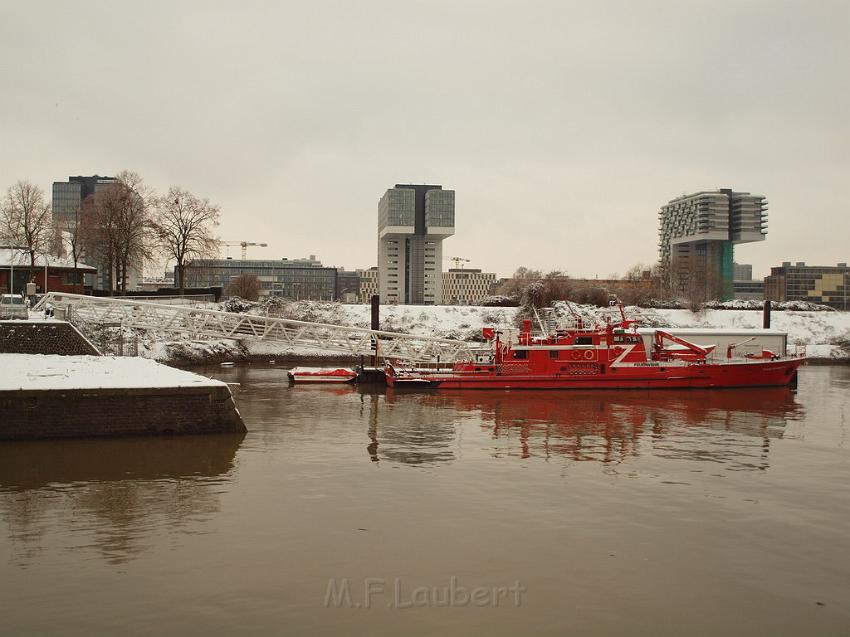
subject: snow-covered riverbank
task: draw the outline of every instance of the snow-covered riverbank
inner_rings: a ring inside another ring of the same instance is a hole
[[[463,306],[382,306],[381,311],[381,330],[466,340],[477,338],[485,325],[507,330],[514,327],[518,308]],[[319,358],[340,358],[340,354],[303,347],[292,347],[280,343],[246,340],[241,342],[223,339],[196,341],[146,334],[140,339],[140,355],[164,362],[199,363],[227,360],[276,359],[289,361]],[[810,358],[825,360],[850,361],[850,312],[773,311],[771,327],[787,332],[789,345],[805,345]],[[762,324],[762,312],[750,310],[706,310],[695,313],[688,310],[627,308],[628,315],[639,315],[646,326],[663,327],[699,327],[728,329],[759,328]],[[370,308],[366,305],[350,305],[322,302],[296,302],[274,308],[277,314],[290,319],[349,326],[370,327]],[[610,313],[609,309],[578,306],[578,311],[588,320],[598,319]],[[250,308],[250,313],[260,313],[262,308]]]

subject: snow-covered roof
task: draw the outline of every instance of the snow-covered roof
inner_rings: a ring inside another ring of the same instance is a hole
[[[14,260],[13,263],[14,267],[30,267],[29,254],[18,249],[11,250],[7,248],[0,247],[0,268],[9,268],[13,256]],[[49,268],[74,269],[73,259],[50,256],[37,255],[35,261],[36,267],[44,268],[46,259]],[[77,266],[77,270],[87,270],[92,272],[96,272],[97,268],[78,261]]]

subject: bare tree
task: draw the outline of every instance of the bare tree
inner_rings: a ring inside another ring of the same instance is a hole
[[[250,274],[242,274],[232,279],[228,287],[227,294],[230,296],[237,296],[250,301],[258,301],[260,286],[258,276]]]
[[[141,268],[145,261],[153,258],[155,233],[153,224],[149,214],[149,201],[152,197],[139,175],[128,171],[123,171],[116,176],[117,181],[96,193],[89,205],[84,205],[81,215],[85,241],[84,245],[86,254],[92,254],[106,270],[110,289],[126,293],[130,269]]]
[[[213,228],[219,225],[220,210],[218,206],[212,204],[206,199],[200,199],[188,191],[177,187],[171,187],[166,195],[156,200],[157,213],[154,226],[160,247],[168,259],[176,260],[175,283],[181,295],[185,293],[185,266],[190,260],[214,256],[218,251],[219,242],[212,232]]]
[[[36,270],[35,261],[40,254],[46,257],[50,249],[53,236],[52,217],[50,205],[45,200],[45,195],[42,189],[26,180],[20,180],[8,189],[0,213],[2,232],[8,241],[22,247],[29,257],[30,263],[30,281],[34,280]]]
[[[64,258],[67,254],[65,248],[65,242],[63,234],[63,226],[61,222],[54,220],[51,230],[50,249],[49,247],[50,254],[54,256],[58,259]]]
[[[66,216],[59,226],[62,238],[64,255],[70,256],[72,260],[74,269],[74,284],[78,285],[82,283],[78,269],[79,262],[83,251],[84,241],[84,234],[86,230],[86,226],[83,222],[84,211],[94,205],[93,197],[90,196],[83,201],[80,206],[75,209],[72,216]]]
[[[515,272],[512,277],[504,281],[498,289],[498,294],[506,296],[521,297],[524,290],[530,283],[541,280],[544,274],[540,271],[530,269],[524,266],[520,266]]]

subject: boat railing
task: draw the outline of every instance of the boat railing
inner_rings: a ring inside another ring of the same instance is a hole
[[[433,372],[452,371],[453,367],[453,363],[449,362],[423,361],[415,361],[403,364],[403,369],[406,371],[428,371]]]

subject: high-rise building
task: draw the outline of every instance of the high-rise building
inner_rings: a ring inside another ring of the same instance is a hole
[[[69,222],[73,224],[74,220],[83,200],[110,185],[117,182],[116,178],[95,175],[93,176],[70,176],[67,182],[53,182],[52,191],[52,203],[53,219],[63,227]]]
[[[839,263],[835,266],[818,266],[808,265],[804,262],[783,262],[782,266],[771,268],[771,274],[764,279],[765,299],[775,301],[805,301],[827,305],[840,310],[850,310],[850,269],[846,263]]]
[[[767,202],[763,196],[725,189],[714,191],[703,191],[673,199],[659,211],[659,249],[662,274],[670,294],[700,301],[715,299],[727,300],[732,298],[734,287],[733,248],[735,244],[764,240],[767,233]]]
[[[388,189],[378,203],[378,251],[379,293],[383,303],[420,304],[440,304],[442,300],[442,240],[454,234],[455,216],[455,191],[443,190],[441,185],[414,185],[396,184],[394,188]]]
[[[93,175],[94,176],[69,176],[68,182],[53,182],[52,189],[52,211],[54,223],[64,231],[74,226],[82,203],[86,198],[117,182],[113,177]],[[97,268],[97,274],[85,274],[84,283],[86,288],[102,290],[110,288],[114,280],[114,273],[110,273],[110,264],[100,263],[99,260],[84,254],[83,256]],[[128,274],[128,289],[134,289],[141,275],[134,267]]]

